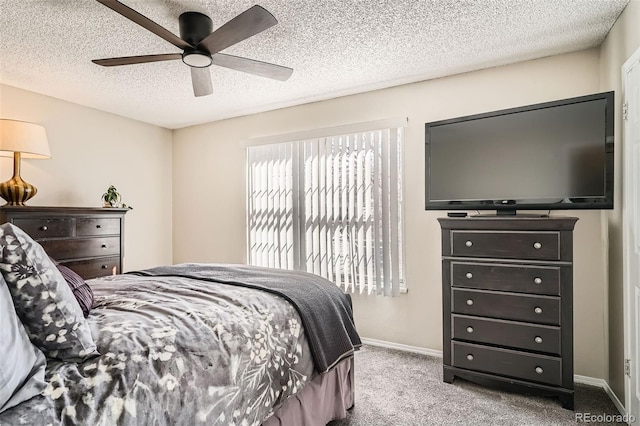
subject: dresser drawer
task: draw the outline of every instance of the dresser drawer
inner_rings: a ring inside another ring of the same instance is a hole
[[[72,219],[68,218],[14,218],[11,222],[23,230],[34,239],[52,238],[69,237],[73,235],[74,226]]]
[[[560,237],[559,232],[528,232],[520,231],[501,232],[479,231],[460,231],[452,230],[451,235],[451,247],[453,256],[502,258],[509,259],[560,260]]]
[[[122,272],[119,257],[104,257],[106,258],[101,258],[79,261],[63,262],[63,264],[71,269],[86,280],[87,279],[110,275],[119,274]]]
[[[78,218],[76,221],[76,233],[78,237],[85,236],[114,235],[119,235],[121,232],[121,222],[119,218]]]
[[[561,359],[556,357],[527,353],[505,349],[458,342],[452,342],[452,364],[456,367],[500,375],[558,386],[562,385],[562,366]]]
[[[494,264],[485,264],[469,262],[451,262],[451,285],[457,287],[473,288],[550,295],[560,295],[561,281],[560,267],[552,267]]]
[[[452,289],[452,313],[512,320],[554,325],[560,325],[560,298],[551,296],[535,296],[523,294],[474,290]]]
[[[120,255],[120,237],[99,237],[97,238],[70,239],[66,240],[47,240],[39,242],[48,253],[55,253],[56,260],[62,260],[89,257]]]
[[[467,316],[453,314],[452,319],[452,339],[484,343],[553,354],[561,355],[561,338],[560,327],[540,325],[510,321]]]

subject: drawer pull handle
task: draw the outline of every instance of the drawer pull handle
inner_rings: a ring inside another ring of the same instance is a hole
[[[108,266],[106,265],[101,265],[101,269],[107,269]]]
[[[538,374],[542,374],[543,372],[543,368],[542,368],[538,366],[538,367],[535,368],[535,372]]]
[[[101,227],[102,229],[102,225],[98,224],[97,223],[96,228],[100,229]]]
[[[473,327],[469,326],[470,327],[467,327],[466,331],[469,333],[473,333],[474,330]]]
[[[465,242],[466,247],[471,247],[473,245],[472,241],[469,240]]]
[[[103,248],[107,248],[107,244],[103,244],[102,243],[101,248],[105,249]]]
[[[473,361],[474,357],[472,354],[468,354],[466,357],[467,360],[472,361]]]
[[[534,277],[534,283],[536,284],[540,284],[542,283],[542,279],[540,277],[536,277],[535,279]]]
[[[48,226],[44,225],[39,228],[43,231],[47,231],[48,230]]]
[[[537,314],[541,314],[543,311],[544,310],[540,307],[535,307],[534,312]]]
[[[534,248],[536,249],[540,249],[542,246],[543,245],[539,242],[535,242],[533,245]]]
[[[542,337],[538,336],[536,336],[534,340],[535,342],[539,344],[543,342],[543,341]]]
[[[467,305],[472,306],[474,303],[472,299],[467,299],[466,302]]]
[[[466,277],[467,279],[471,279],[473,278],[473,274],[471,272],[467,272],[469,273],[466,273]]]

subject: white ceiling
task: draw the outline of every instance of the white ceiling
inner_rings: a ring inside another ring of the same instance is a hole
[[[277,25],[222,52],[292,67],[295,71],[288,81],[282,82],[212,66],[213,95],[199,98],[193,96],[189,68],[180,61],[163,62],[107,68],[92,64],[91,59],[158,53],[180,53],[179,49],[93,0],[0,0],[0,82],[168,128],[175,128],[376,89],[593,47],[600,44],[629,0],[262,0],[258,3],[279,19]],[[125,4],[178,35],[178,16],[184,11],[199,11],[212,17],[214,29],[255,4],[248,0],[122,0]]]

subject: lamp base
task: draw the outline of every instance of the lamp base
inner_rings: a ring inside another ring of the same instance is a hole
[[[26,201],[33,197],[37,192],[37,188],[34,186],[22,180],[20,176],[18,175],[7,181],[0,183],[0,197],[7,201],[6,205],[17,206],[24,206]]]

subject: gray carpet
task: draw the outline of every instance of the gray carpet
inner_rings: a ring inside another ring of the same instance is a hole
[[[447,384],[442,381],[442,359],[365,345],[356,355],[356,403],[346,419],[330,422],[330,426],[420,425],[576,425],[575,413],[608,414],[620,414],[602,388],[578,384],[575,387],[575,412],[563,409],[557,398],[536,397],[504,392],[484,387],[456,378],[453,384]]]

